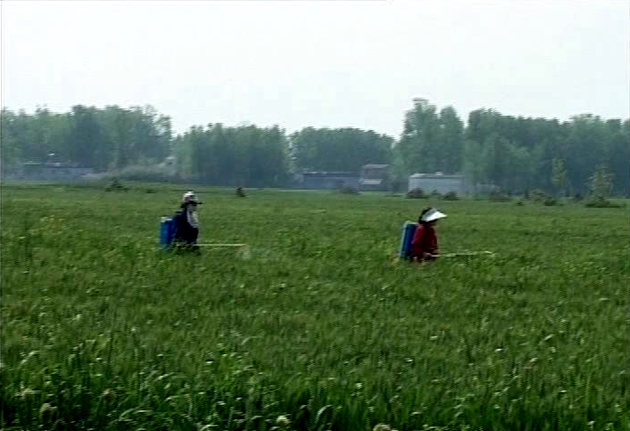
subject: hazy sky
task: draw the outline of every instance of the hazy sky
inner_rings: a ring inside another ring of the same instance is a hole
[[[630,2],[626,0],[512,0],[481,1],[467,0],[299,1],[77,1],[59,2],[2,1],[2,106],[32,112],[38,104],[57,112],[68,112],[73,104],[130,106],[149,104],[172,118],[176,131],[183,132],[192,125],[222,122],[229,126],[248,121],[259,126],[279,125],[289,132],[306,126],[367,128],[399,137],[405,111],[410,108],[414,97],[424,97],[440,108],[451,104],[465,121],[470,110],[486,107],[504,114],[566,119],[575,114],[592,113],[609,119],[630,117]]]

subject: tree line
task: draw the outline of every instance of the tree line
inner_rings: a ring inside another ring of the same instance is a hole
[[[260,128],[253,125],[245,125],[237,127],[226,127],[221,124],[210,124],[206,127],[195,126],[174,139],[174,146],[177,157],[179,174],[186,178],[192,178],[207,184],[247,186],[281,186],[287,183],[289,170],[288,142],[285,131],[276,126],[268,128]]]
[[[31,116],[22,110],[16,113],[6,108],[2,108],[1,123],[2,157],[3,165],[9,168],[20,162],[44,162],[53,160],[91,168],[99,172],[117,169],[133,164],[158,162],[168,156],[172,150],[173,137],[170,117],[159,114],[152,106],[125,108],[117,106],[108,106],[103,109],[76,105],[67,113],[54,113],[45,108],[38,108]]]
[[[362,165],[369,163],[391,164],[393,178],[404,183],[408,175],[419,172],[463,173],[472,184],[486,184],[517,192],[537,188],[560,193],[586,193],[588,180],[597,172],[611,179],[614,193],[628,195],[630,179],[630,120],[604,119],[591,114],[577,115],[568,120],[508,116],[491,109],[480,109],[470,112],[465,123],[451,106],[439,109],[427,100],[418,98],[404,115],[402,133],[398,140],[390,136],[356,128],[305,128],[289,134],[277,125],[264,128],[249,124],[228,127],[221,124],[196,125],[176,136],[172,130],[170,117],[160,114],[151,106],[124,108],[110,105],[102,109],[77,104],[67,113],[54,113],[39,107],[32,115],[3,108],[1,119],[2,159],[4,171],[25,161],[45,162],[54,154],[55,159],[90,168],[97,172],[116,172],[128,167],[157,165],[170,155],[176,155],[176,177],[206,184],[252,186],[281,186],[289,184],[292,173],[306,171],[358,171]]]
[[[564,122],[553,119],[516,117],[503,115],[491,109],[480,109],[470,112],[465,129],[449,107],[437,113],[436,108],[423,99],[417,99],[405,118],[405,129],[398,145],[400,162],[405,173],[411,173],[417,165],[425,171],[463,172],[474,183],[488,183],[510,190],[522,191],[534,188],[571,193],[586,192],[589,179],[596,172],[608,172],[614,179],[616,193],[627,193],[630,180],[630,121],[617,119],[604,120],[592,114],[577,115]],[[424,160],[414,159],[420,154],[429,154]]]
[[[394,158],[398,171],[404,173],[442,171],[448,173],[463,172],[472,184],[491,184],[507,190],[523,191],[535,188],[569,194],[587,192],[590,177],[597,173],[610,176],[614,185],[614,193],[627,194],[630,181],[630,121],[618,119],[605,120],[592,114],[577,115],[564,122],[554,119],[515,117],[503,115],[492,109],[478,109],[470,113],[465,127],[452,108],[448,107],[439,111],[425,99],[415,99],[413,108],[406,113],[403,133],[397,145]]]

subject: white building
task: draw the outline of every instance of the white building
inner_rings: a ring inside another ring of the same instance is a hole
[[[450,192],[454,192],[459,195],[464,194],[468,191],[468,187],[464,175],[446,175],[440,172],[437,172],[432,174],[426,173],[416,173],[410,176],[408,180],[408,191],[416,189],[421,189],[428,194],[436,191],[441,194],[444,194]]]

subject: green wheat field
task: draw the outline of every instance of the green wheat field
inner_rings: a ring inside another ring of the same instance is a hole
[[[549,207],[527,202],[520,207],[513,202],[412,200],[384,194],[343,195],[332,192],[249,190],[247,198],[236,198],[233,189],[194,188],[201,198],[202,243],[248,243],[249,258],[232,249],[204,249],[200,256],[170,254],[158,248],[159,217],[173,215],[185,186],[133,185],[128,192],[107,192],[96,186],[3,184],[2,190],[1,241],[2,325],[0,384],[2,430],[252,430],[367,431],[382,423],[399,430],[630,430],[628,323],[629,237],[628,208],[589,209],[578,203]],[[490,250],[497,255],[444,259],[425,267],[396,260],[402,224],[431,204],[450,215],[438,227],[441,252]]]

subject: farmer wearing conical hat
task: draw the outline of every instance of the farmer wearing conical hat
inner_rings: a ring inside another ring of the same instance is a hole
[[[418,226],[414,234],[411,245],[411,260],[424,261],[431,261],[439,257],[437,235],[435,230],[435,226],[439,220],[447,216],[434,208],[426,208],[421,214],[418,220]]]

